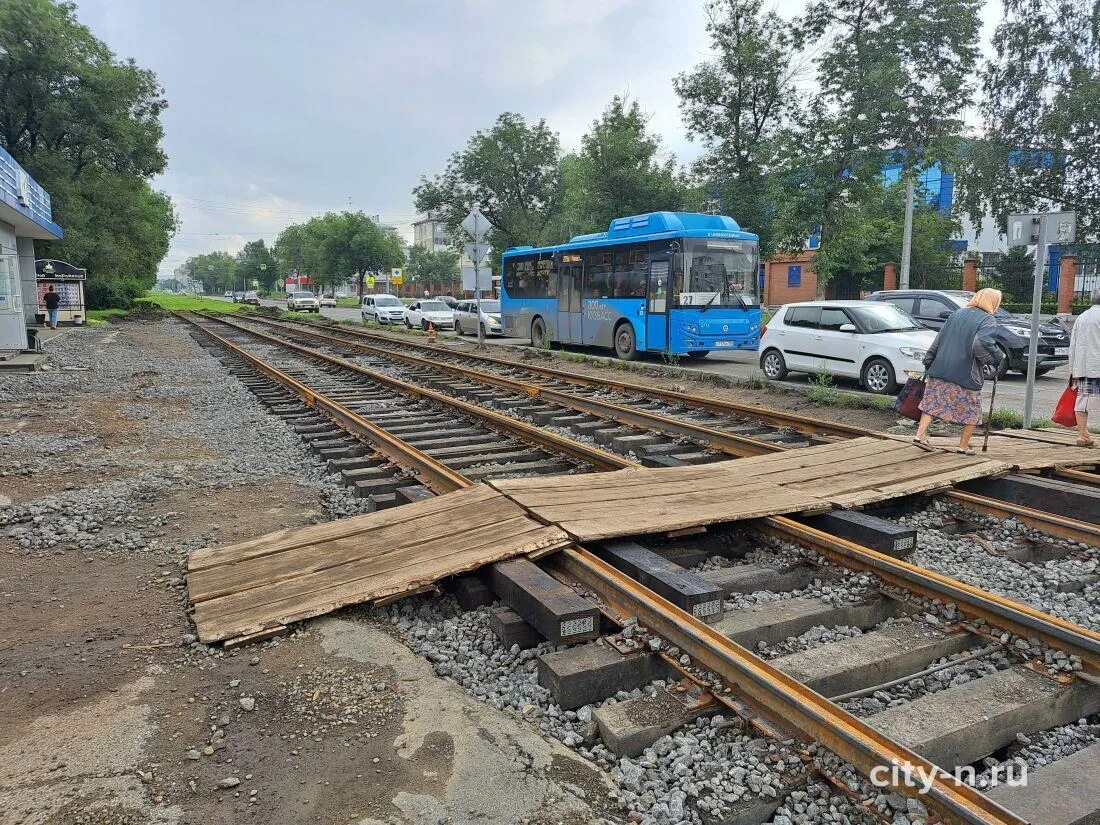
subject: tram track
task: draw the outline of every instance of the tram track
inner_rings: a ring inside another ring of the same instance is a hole
[[[743,714],[746,700],[756,714],[820,742],[864,772],[897,759],[924,770],[936,779],[926,801],[950,822],[1023,822],[919,757],[876,733],[873,729],[785,675],[581,547],[569,547],[546,564],[554,575],[597,592],[604,612],[620,620],[629,615],[690,656],[693,661],[736,688],[736,699],[718,690],[717,699]],[[984,620],[988,615],[996,626],[1040,635],[1064,647],[1076,645],[1093,672],[1097,669],[1100,637],[998,597],[902,563],[783,518],[765,519],[763,530],[812,548],[844,565],[873,572],[887,582],[892,574],[900,586],[917,593],[915,582],[926,582],[928,596],[955,601],[963,613]],[[332,417],[333,421],[418,474],[433,493],[468,487],[470,478],[389,431],[372,424],[350,406],[336,399],[331,387],[320,393],[307,382],[318,374],[296,376],[271,365],[195,319],[187,319],[223,347],[242,355],[251,366],[295,394],[307,405]],[[224,324],[274,347],[283,347],[303,356],[374,381],[389,390],[403,389],[405,396],[458,407],[457,400],[398,379],[225,320]],[[601,470],[638,466],[634,461],[590,448],[578,451],[574,446],[569,453],[575,461],[584,453],[590,469]],[[528,433],[544,444],[554,433]]]
[[[646,435],[654,432],[689,440],[700,448],[735,458],[758,455],[849,438],[877,435],[870,430],[777,411],[611,379],[600,378],[473,353],[458,353],[443,347],[396,340],[392,336],[331,324],[282,321],[250,316],[249,321],[287,335],[397,362],[417,370],[417,380],[430,373],[442,373],[498,390],[506,390],[532,402],[519,406],[538,426],[558,425],[592,433],[609,446],[622,445],[621,453],[635,447],[644,465],[668,466],[705,460],[695,449],[677,452],[666,443],[647,443]],[[1050,536],[1100,547],[1100,526],[1032,507],[960,490],[945,490],[940,493],[955,503],[979,513],[1019,521]],[[1094,483],[1098,475],[1065,469],[1057,475],[1076,483]],[[576,415],[591,415],[622,428],[617,433]],[[462,361],[479,365],[478,370],[464,365]]]

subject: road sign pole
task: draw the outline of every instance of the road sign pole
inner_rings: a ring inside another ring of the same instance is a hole
[[[1033,408],[1037,358],[1041,302],[1043,288],[1046,248],[1045,216],[1040,218],[1037,225],[1038,233],[1038,242],[1036,246],[1032,303],[1032,311],[1026,380],[1023,425],[1024,429],[1031,429],[1033,418]]]

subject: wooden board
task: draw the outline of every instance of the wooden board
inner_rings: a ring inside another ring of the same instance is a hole
[[[345,605],[388,598],[421,590],[439,579],[518,555],[538,555],[565,546],[571,539],[560,529],[532,519],[521,507],[492,489],[479,485],[454,493],[355,518],[317,526],[287,530],[225,548],[195,551],[189,564],[188,587],[199,637],[205,643],[261,633],[269,628],[324,614]]]

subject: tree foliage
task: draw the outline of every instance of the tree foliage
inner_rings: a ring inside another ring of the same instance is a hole
[[[423,177],[413,191],[417,210],[439,214],[454,238],[465,237],[459,225],[476,202],[492,226],[491,239],[497,248],[520,244],[540,244],[546,240],[562,201],[560,141],[543,120],[530,126],[518,113],[505,112],[499,116],[492,128],[476,132],[469,140],[466,147],[451,156],[443,173],[431,179]]]
[[[279,276],[275,259],[262,238],[254,241],[248,242],[236,256],[236,277],[249,289],[254,281],[265,291],[272,291]]]
[[[403,242],[397,237],[382,230],[362,212],[338,212],[313,218],[301,224],[293,224],[285,228],[276,241],[274,248],[280,277],[287,278],[294,268],[323,288],[330,288],[364,272],[379,271],[403,265],[405,259]]]
[[[166,103],[154,74],[130,61],[119,61],[102,41],[76,21],[74,4],[49,0],[4,0],[0,5],[0,142],[51,195],[55,219],[66,231],[66,239],[43,247],[42,254],[69,260],[88,269],[92,276],[138,280],[151,287],[177,224],[169,199],[151,188],[148,180],[165,169],[160,118]]]
[[[706,181],[708,194],[722,212],[733,216],[742,226],[761,235],[762,254],[773,252],[782,233],[780,214],[783,197],[777,174],[777,152],[795,103],[793,84],[802,65],[792,47],[791,27],[773,11],[764,12],[761,0],[710,0],[707,28],[715,56],[674,78],[674,87],[680,98],[680,108],[690,136],[699,139],[707,151],[695,165],[695,172]]]
[[[972,143],[960,180],[963,207],[974,220],[991,213],[1002,226],[1008,213],[1045,210],[1051,207],[1077,211],[1080,235],[1100,237],[1100,141],[1096,140],[1100,123],[1100,6],[1093,0],[1006,0],[1004,17],[993,34],[993,52],[982,73],[984,95],[980,111],[985,133]]]
[[[660,138],[647,130],[648,117],[637,102],[616,95],[582,140],[580,153],[563,160],[562,169],[566,223],[565,232],[555,240],[563,240],[574,233],[604,230],[617,217],[663,210],[686,210],[698,205],[695,190],[677,167],[675,156],[662,154]]]
[[[813,0],[797,28],[798,40],[812,50],[818,91],[797,115],[795,128],[787,143],[786,163],[797,186],[791,188],[795,221],[807,233],[816,225],[821,225],[821,251],[815,255],[814,268],[823,283],[839,272],[832,262],[860,259],[859,245],[848,251],[835,249],[836,244],[861,235],[849,232],[853,225],[867,226],[867,219],[851,212],[873,206],[882,188],[882,169],[890,160],[904,164],[903,178],[934,163],[953,159],[964,112],[972,98],[971,78],[977,58],[978,0]]]
[[[208,293],[220,293],[226,291],[237,291],[245,289],[237,272],[237,258],[224,251],[217,251],[190,257],[184,264],[184,268],[194,280],[202,282],[203,290]]]
[[[460,273],[459,255],[451,250],[442,250],[430,251],[418,246],[413,246],[410,251],[407,267],[410,276],[415,280],[422,283],[440,283],[459,278]]]

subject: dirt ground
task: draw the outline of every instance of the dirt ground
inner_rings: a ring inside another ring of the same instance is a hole
[[[78,496],[82,507],[0,523],[0,823],[199,823],[590,822],[597,819],[610,787],[599,772],[561,745],[536,735],[529,726],[477,702],[443,679],[369,614],[354,611],[306,624],[283,638],[228,652],[195,643],[186,605],[183,573],[186,548],[230,542],[328,518],[320,490],[291,473],[210,485],[195,481],[206,472],[255,460],[229,437],[207,439],[195,434],[226,423],[207,419],[218,381],[235,382],[210,370],[214,361],[182,332],[161,323],[122,323],[108,330],[75,330],[59,339],[56,370],[28,379],[5,378],[0,386],[0,435],[9,445],[0,456],[0,518],[54,495]],[[111,485],[138,483],[169,466],[178,472],[154,491],[136,493],[96,528],[94,542],[75,538],[40,547],[24,545],[18,529],[89,518],[98,496],[118,496]],[[52,449],[59,439],[72,439],[61,453]]]

